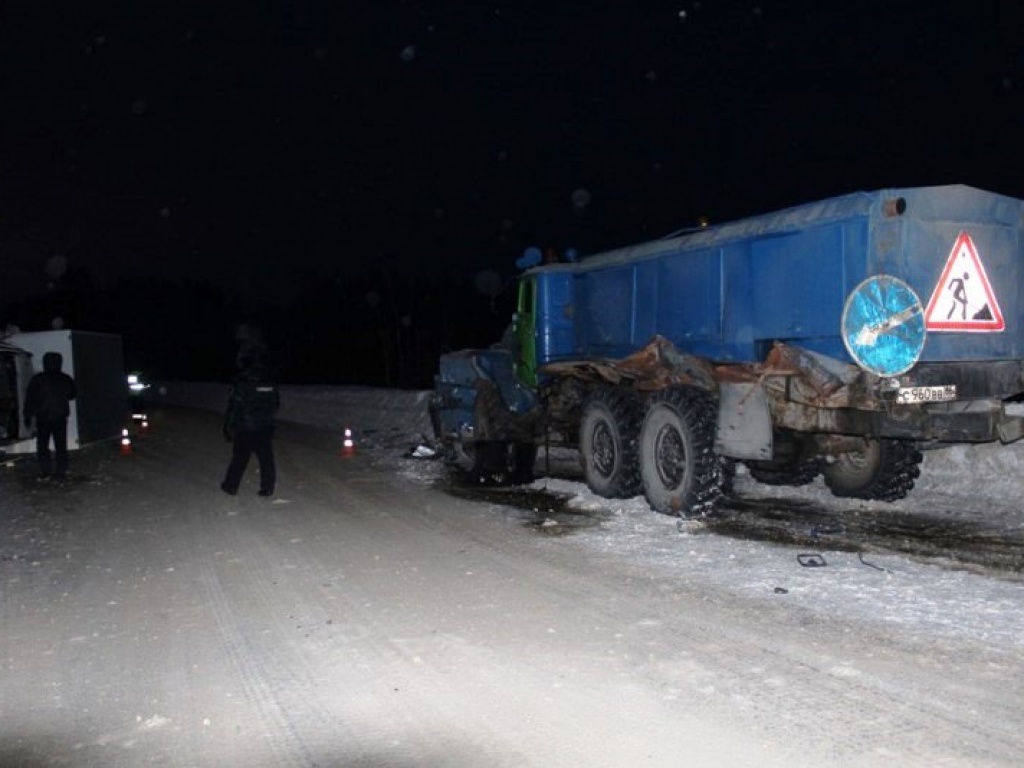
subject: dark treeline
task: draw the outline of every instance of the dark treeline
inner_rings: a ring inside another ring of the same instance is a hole
[[[228,380],[232,374],[236,347],[235,329],[241,324],[259,327],[265,336],[280,382],[288,384],[338,384],[407,388],[430,388],[441,352],[496,343],[511,317],[514,289],[491,274],[491,280],[368,271],[353,277],[310,276],[302,286],[292,286],[287,302],[272,293],[268,299],[239,294],[211,282],[122,279],[109,286],[97,286],[86,272],[71,272],[42,295],[0,306],[0,329],[13,325],[26,332],[58,328],[121,334],[128,370],[140,370],[152,380],[185,381]]]

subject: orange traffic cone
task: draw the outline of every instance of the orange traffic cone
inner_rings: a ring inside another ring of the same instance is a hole
[[[350,457],[355,455],[355,446],[351,428],[344,428],[344,438],[341,453],[342,457]]]
[[[123,455],[131,454],[133,452],[131,439],[127,428],[123,428],[121,433],[120,450],[120,454]]]

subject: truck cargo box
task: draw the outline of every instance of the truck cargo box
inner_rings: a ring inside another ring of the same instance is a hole
[[[538,364],[579,357],[623,357],[657,335],[666,336],[687,353],[722,362],[762,362],[775,342],[784,342],[853,363],[841,333],[844,308],[853,290],[868,277],[884,274],[904,281],[920,299],[927,336],[920,362],[1024,359],[1024,288],[1023,201],[966,186],[955,185],[856,193],[596,255],[578,263],[536,268],[538,327],[546,331],[538,341]]]

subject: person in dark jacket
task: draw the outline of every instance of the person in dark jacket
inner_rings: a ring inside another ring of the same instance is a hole
[[[70,415],[70,401],[76,397],[76,386],[73,378],[61,370],[63,361],[61,354],[54,352],[46,352],[43,357],[43,371],[34,375],[30,381],[26,393],[23,410],[23,417],[26,428],[30,428],[34,419],[36,426],[36,444],[40,475],[44,479],[53,476],[59,480],[66,476],[68,465],[67,434],[67,422]],[[54,467],[49,446],[52,438],[56,462]]]
[[[240,371],[232,383],[229,394],[229,401],[224,423],[224,435],[226,440],[233,443],[232,457],[220,487],[227,494],[236,495],[250,458],[255,453],[259,467],[259,496],[270,496],[274,493],[276,477],[273,443],[275,416],[280,404],[278,387],[272,380],[267,366],[260,357],[243,356],[239,358]]]

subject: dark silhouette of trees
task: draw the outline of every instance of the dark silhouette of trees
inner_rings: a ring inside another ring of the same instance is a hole
[[[151,380],[226,381],[232,375],[236,350],[235,330],[241,323],[261,327],[281,383],[377,386],[399,388],[431,388],[440,353],[466,347],[488,346],[498,341],[512,313],[511,288],[490,296],[481,293],[470,275],[433,273],[429,270],[384,264],[378,267],[333,275],[309,275],[302,286],[290,286],[288,300],[244,295],[208,281],[173,281],[142,278],[122,279],[107,287],[97,286],[89,273],[70,271],[43,294],[0,306],[0,329],[12,323],[24,331],[50,330],[58,318],[63,328],[120,334],[124,340],[125,363],[128,370],[142,370]]]

